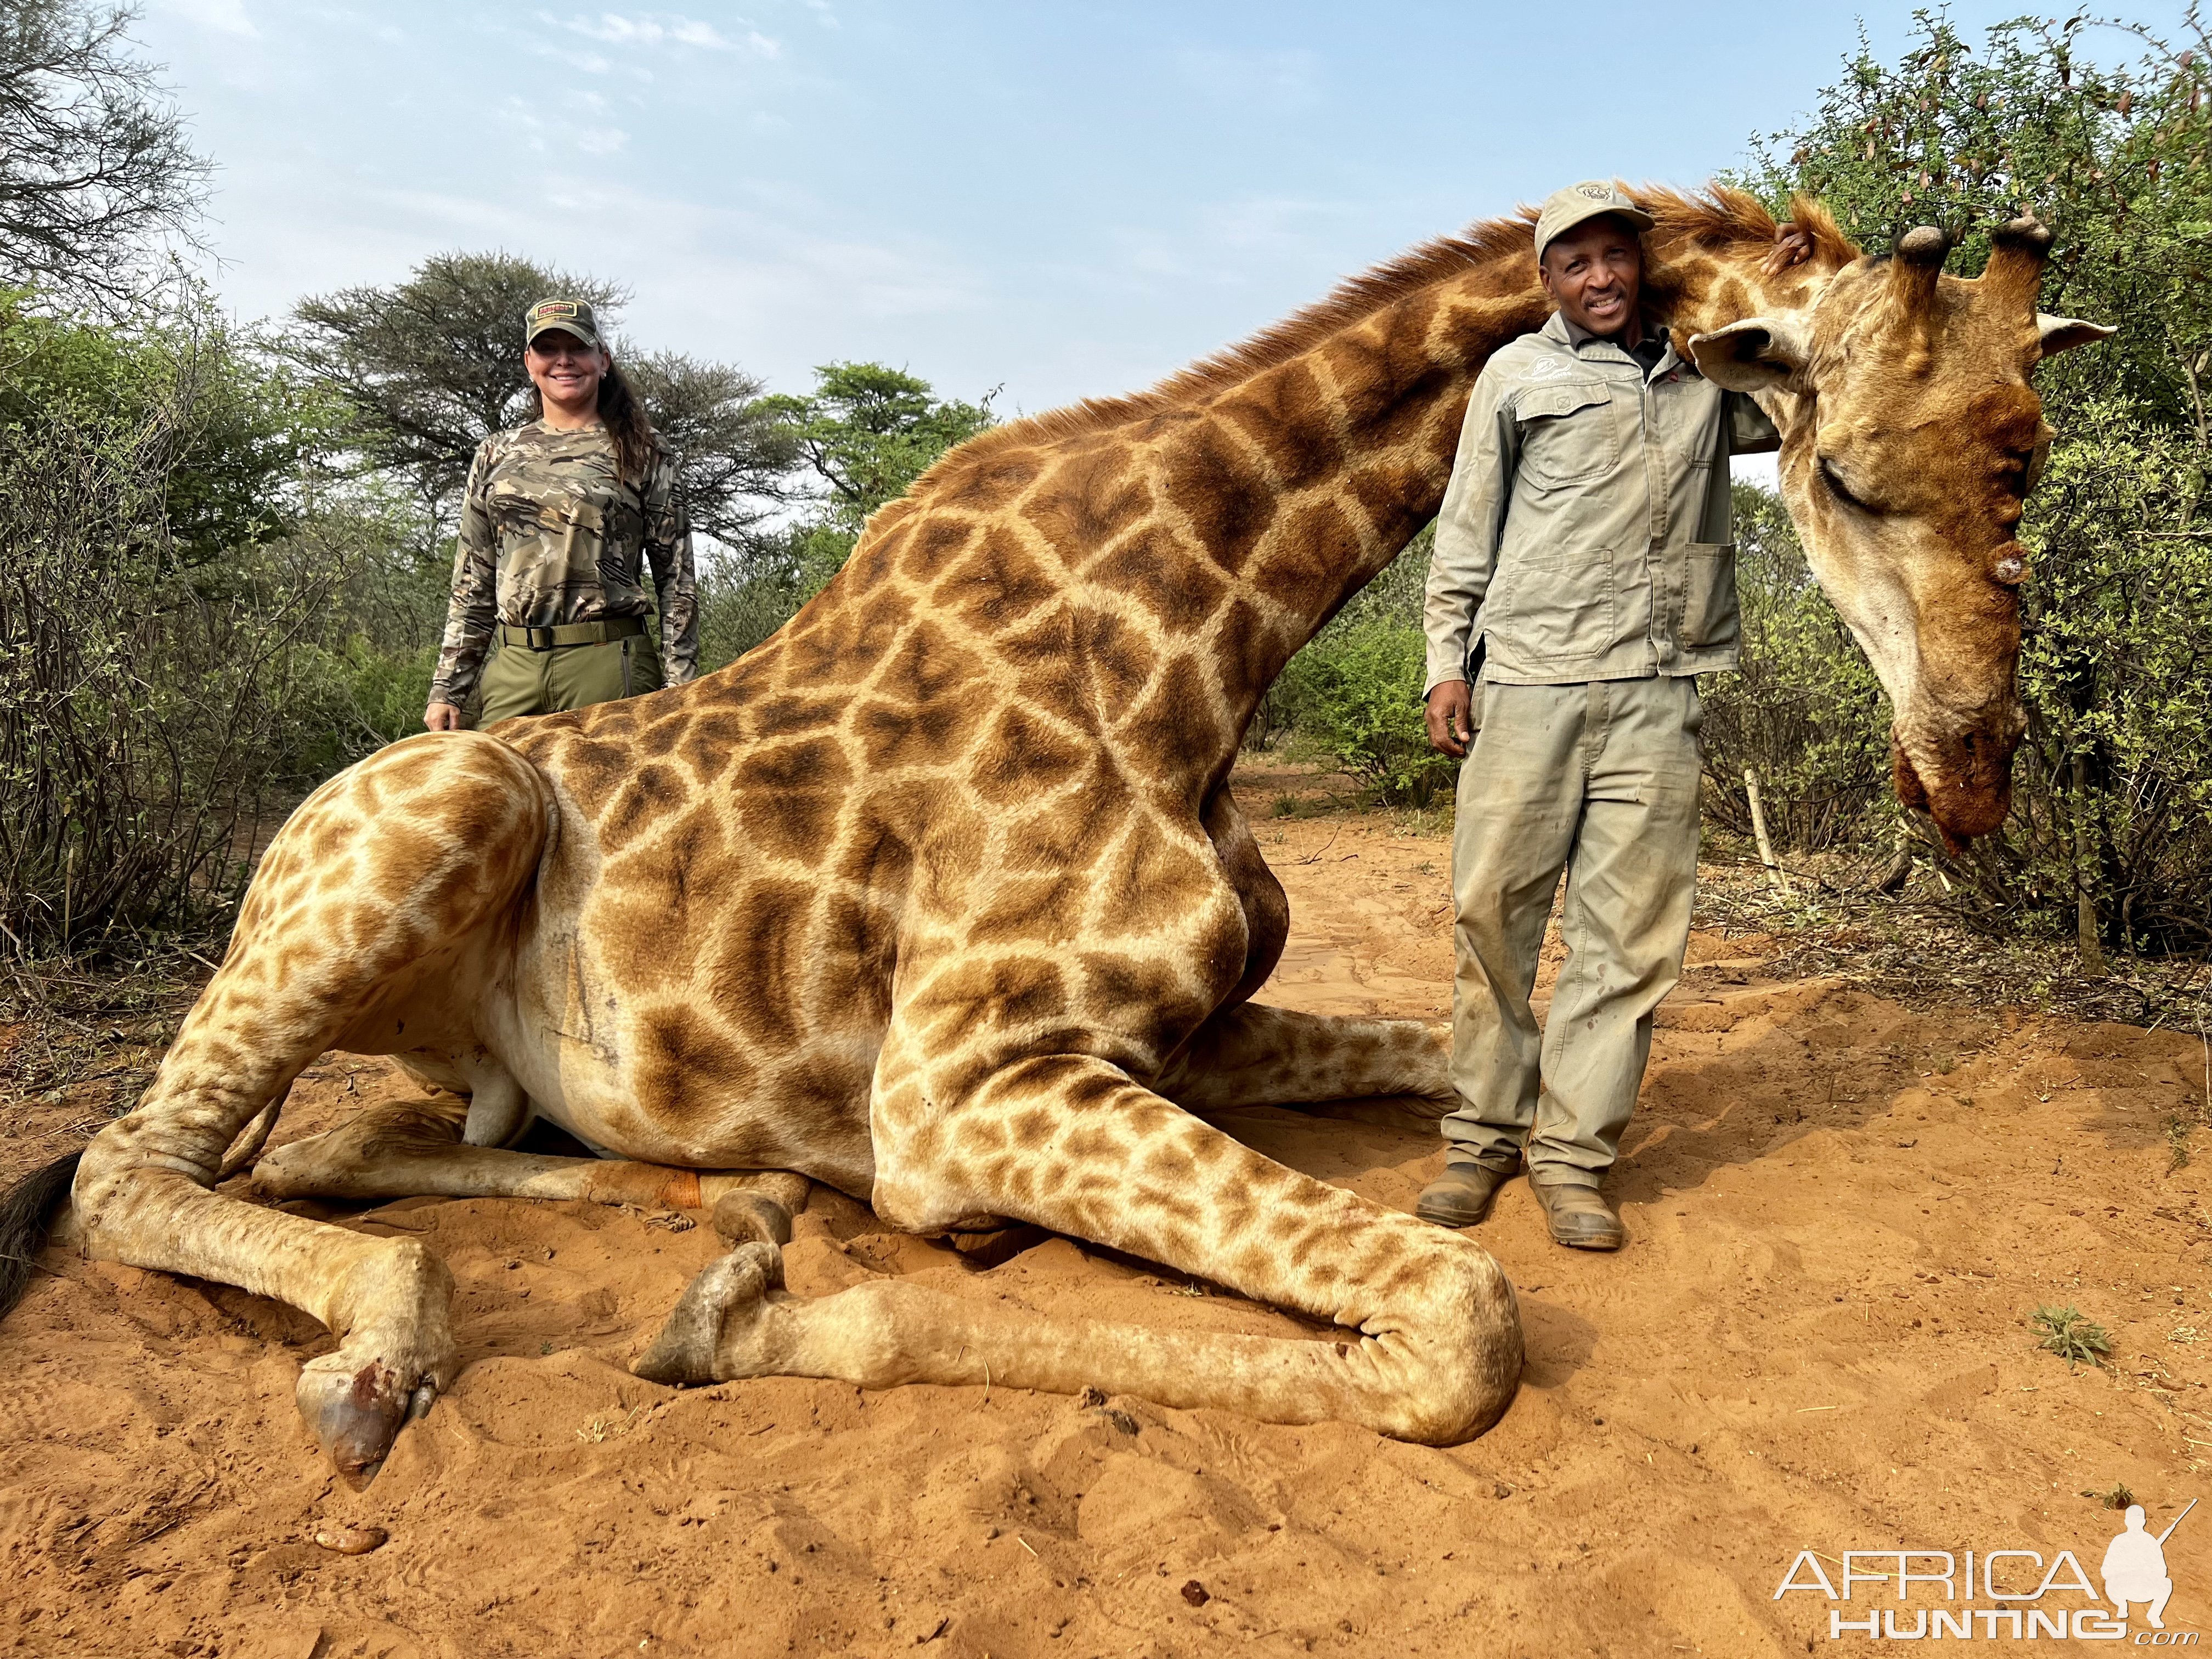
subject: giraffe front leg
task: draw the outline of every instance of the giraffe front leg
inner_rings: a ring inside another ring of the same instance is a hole
[[[1051,1319],[896,1280],[861,1285],[811,1302],[784,1295],[776,1253],[755,1244],[732,1253],[697,1278],[639,1370],[659,1381],[704,1381],[775,1374],[830,1377],[878,1388],[912,1382],[1005,1384],[1070,1394],[1093,1385],[1176,1406],[1229,1407],[1269,1422],[1349,1420],[1408,1441],[1449,1444],[1482,1431],[1504,1410],[1517,1384],[1523,1348],[1514,1291],[1501,1270],[1480,1247],[1274,1164],[1139,1085],[1103,1060],[1054,1055],[1016,1061],[960,1103],[894,1127],[878,1107],[877,1211],[897,1225],[924,1231],[959,1213],[991,1211],[1148,1258],[1343,1328],[1343,1340],[1306,1340],[1206,1334]]]
[[[1453,1109],[1449,1030],[1413,1020],[1321,1016],[1249,1003],[1220,1011],[1204,1023],[1162,1072],[1158,1091],[1190,1111],[1203,1113],[1249,1106],[1282,1106],[1383,1097],[1405,1097],[1426,1115],[1439,1116]]]

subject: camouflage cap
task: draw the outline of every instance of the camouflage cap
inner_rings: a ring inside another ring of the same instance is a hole
[[[562,299],[542,299],[527,309],[525,319],[526,344],[533,343],[541,334],[557,330],[572,335],[586,346],[595,347],[600,344],[592,308],[587,301]]]
[[[1551,241],[1590,218],[1609,214],[1621,217],[1640,232],[1650,229],[1655,222],[1651,216],[1632,201],[1613,182],[1603,180],[1585,180],[1553,192],[1543,204],[1535,229],[1534,250],[1540,263]]]

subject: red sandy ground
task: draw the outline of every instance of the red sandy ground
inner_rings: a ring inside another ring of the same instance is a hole
[[[626,1370],[716,1240],[677,1217],[572,1205],[415,1200],[341,1218],[362,1231],[418,1233],[453,1266],[467,1370],[365,1491],[332,1477],[293,1411],[297,1367],[330,1343],[313,1321],[235,1290],[82,1261],[62,1249],[0,1335],[0,1652],[248,1656],[917,1654],[927,1659],[1215,1654],[1765,1656],[1832,1650],[1825,1599],[1771,1593],[1800,1548],[2072,1549],[2093,1574],[2119,1518],[2081,1492],[2127,1484],[2160,1527],[2205,1480],[2212,1444],[2203,1163],[2171,1173],[2165,1120],[2201,1107],[2197,1038],[1958,1008],[1920,1012],[1832,981],[1766,978],[1767,941],[1701,933],[1661,1029],[1644,1098],[1615,1179],[1632,1243],[1613,1258],[1554,1249],[1517,1184],[1480,1235],[1520,1287],[1530,1358],[1518,1401],[1484,1438],[1447,1451],[1403,1446],[1340,1424],[1294,1429],[1119,1397],[1105,1407],[983,1386],[867,1392],[822,1382],[772,1379],[678,1393]],[[1310,1010],[1439,1017],[1449,1000],[1449,847],[1376,817],[1263,819],[1261,839],[1293,896],[1295,933],[1271,997]],[[1287,1319],[1059,1238],[990,1267],[882,1231],[862,1206],[818,1192],[787,1255],[792,1289],[810,1295],[894,1273],[1054,1314],[1292,1334]],[[1273,1156],[1404,1207],[1442,1162],[1432,1131],[1393,1108],[1245,1113],[1236,1131]],[[331,1056],[297,1088],[278,1136],[312,1132],[408,1086],[380,1062]],[[2212,1622],[2212,1504],[2169,1543],[2172,1630]],[[2112,1333],[2112,1364],[2075,1370],[2037,1348],[2025,1320],[2041,1303],[2074,1304]],[[0,1160],[9,1176],[62,1150],[72,1108],[9,1108]],[[388,1528],[382,1548],[346,1558],[311,1541],[343,1521]]]

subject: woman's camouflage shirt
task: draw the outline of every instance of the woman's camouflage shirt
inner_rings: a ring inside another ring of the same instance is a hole
[[[539,421],[486,438],[473,459],[465,494],[447,623],[429,700],[462,705],[476,687],[495,624],[543,627],[623,617],[644,617],[654,605],[641,583],[648,563],[657,594],[665,683],[674,686],[694,678],[697,647],[696,575],[676,458],[661,452],[640,489],[621,482],[611,437],[603,427],[559,431]]]

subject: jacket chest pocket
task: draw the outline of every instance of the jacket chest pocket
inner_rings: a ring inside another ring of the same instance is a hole
[[[1522,393],[1516,403],[1522,444],[1519,466],[1532,482],[1547,486],[1571,484],[1603,477],[1616,465],[1620,449],[1609,389],[1601,383],[1579,383],[1534,388]]]

